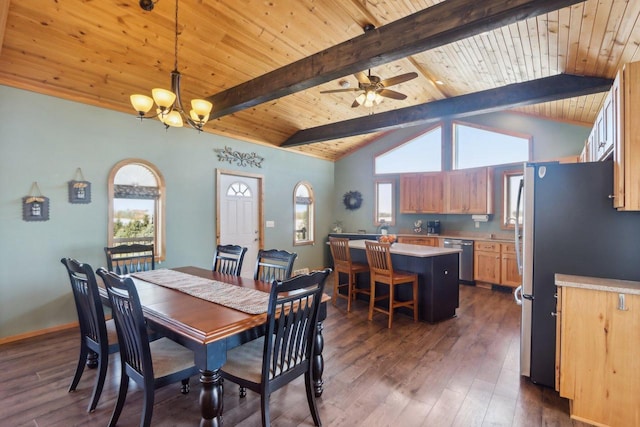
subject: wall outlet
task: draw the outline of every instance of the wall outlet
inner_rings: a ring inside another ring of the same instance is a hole
[[[269,228],[274,228],[275,226],[275,221],[271,221],[270,220],[266,221],[266,227]]]

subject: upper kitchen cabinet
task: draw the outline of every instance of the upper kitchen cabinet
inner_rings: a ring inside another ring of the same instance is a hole
[[[442,173],[438,172],[432,173],[408,174],[400,176],[400,211],[403,213],[441,213],[443,204],[443,182]]]
[[[445,213],[462,214],[493,214],[493,174],[491,168],[483,167],[479,168],[449,171],[444,174],[444,209]]]
[[[640,99],[640,62],[626,64],[620,71],[611,88],[614,142],[614,177],[613,204],[618,210],[633,211],[640,211],[640,122],[638,118],[640,111],[638,103]]]

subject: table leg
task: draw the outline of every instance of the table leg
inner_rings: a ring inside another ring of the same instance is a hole
[[[219,370],[209,371],[211,370],[200,370],[201,374],[200,381],[202,385],[199,402],[201,407],[202,418],[200,423],[200,427],[222,427],[223,423],[222,417],[223,405],[223,390],[222,379]]]
[[[323,326],[323,322],[317,322],[317,331],[315,339],[315,344],[313,357],[312,364],[313,374],[313,378],[315,393],[315,397],[320,397],[323,392],[323,382],[322,378],[324,367],[324,360],[322,354],[323,349],[324,345],[324,339],[322,334]]]

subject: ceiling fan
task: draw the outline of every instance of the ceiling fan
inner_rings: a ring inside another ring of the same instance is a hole
[[[358,82],[358,88],[346,88],[322,91],[319,93],[335,93],[355,91],[363,91],[356,98],[351,106],[353,108],[363,105],[366,107],[371,107],[380,103],[383,97],[399,100],[403,100],[407,98],[405,94],[392,90],[386,88],[417,78],[418,74],[414,72],[403,74],[383,80],[379,77],[371,74],[370,69],[368,73],[360,72],[354,74]]]

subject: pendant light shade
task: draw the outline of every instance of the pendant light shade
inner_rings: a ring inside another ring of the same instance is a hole
[[[139,94],[135,94],[130,96],[130,100],[133,107],[138,112],[140,116],[144,116],[148,111],[150,111],[153,106],[154,101],[151,97],[144,95]]]
[[[171,108],[176,98],[176,94],[168,90],[160,88],[153,88],[152,93],[153,99],[158,106],[163,110]]]

